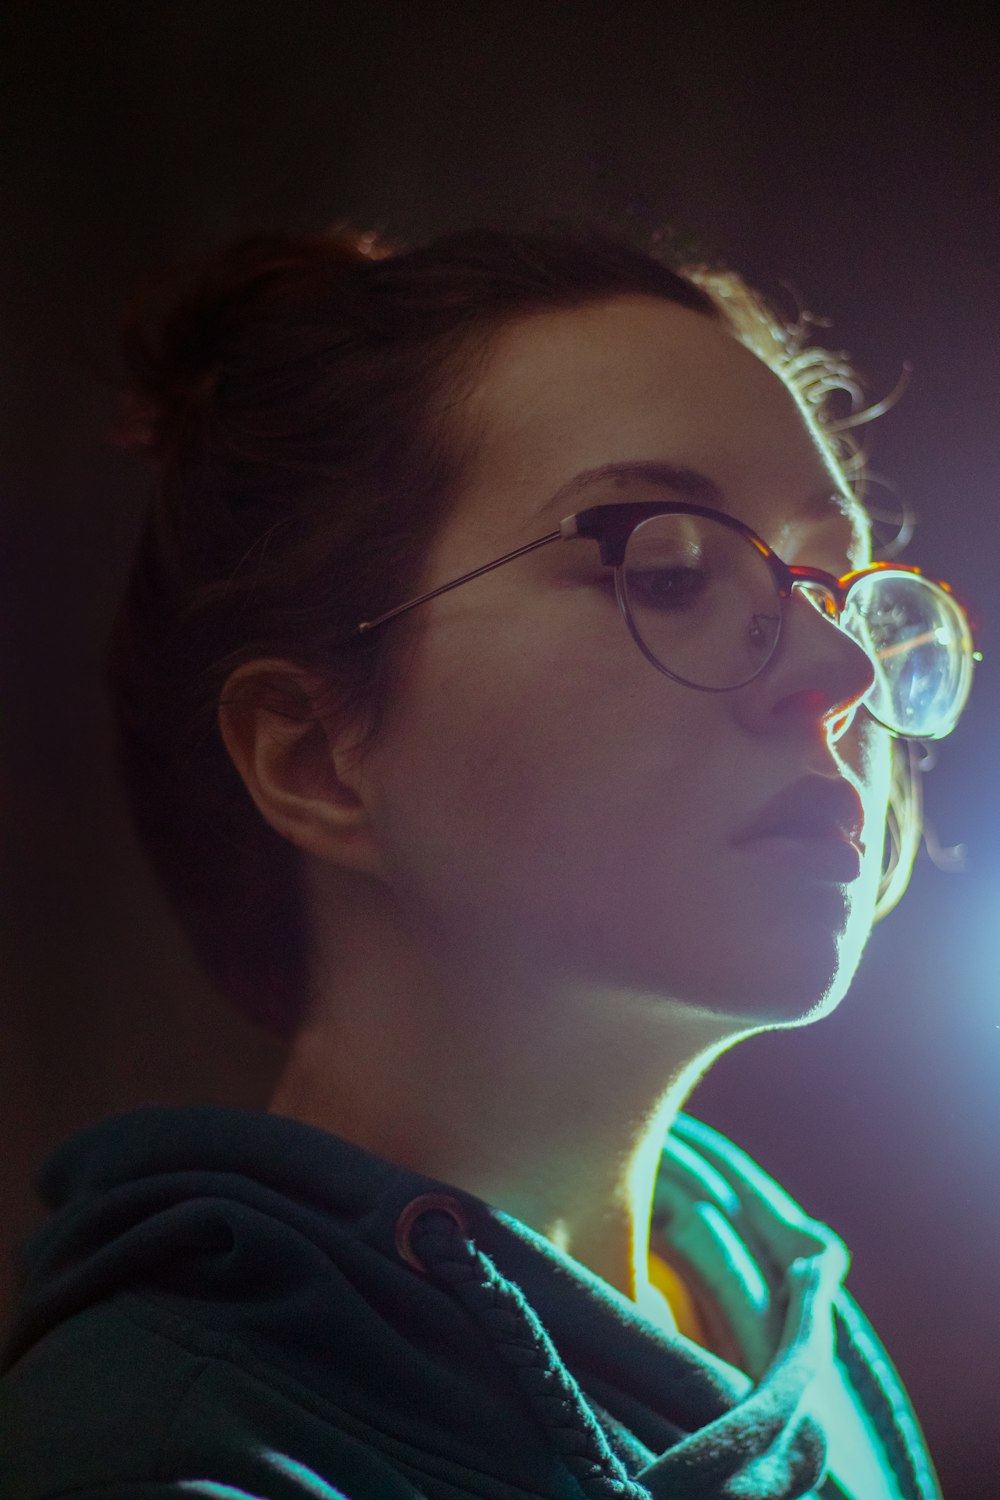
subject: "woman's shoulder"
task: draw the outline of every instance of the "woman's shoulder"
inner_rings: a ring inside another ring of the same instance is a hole
[[[192,1323],[137,1297],[121,1296],[91,1307],[64,1321],[18,1360],[0,1381],[0,1491],[7,1500],[52,1500],[71,1494],[77,1500],[133,1500],[137,1486],[153,1500],[198,1496],[238,1500],[266,1494],[269,1500],[351,1500],[377,1493],[389,1500],[420,1500],[420,1492],[369,1447],[302,1401],[301,1393],[282,1390],[272,1371],[258,1370],[250,1353],[204,1334]],[[317,1455],[316,1470],[307,1461],[311,1451]]]

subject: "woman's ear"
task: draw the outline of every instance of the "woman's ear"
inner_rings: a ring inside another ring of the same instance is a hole
[[[355,752],[356,741],[320,712],[325,685],[318,675],[287,661],[264,659],[244,664],[231,674],[221,695],[218,719],[221,736],[235,767],[262,816],[275,831],[301,849],[330,864],[378,875],[379,871],[377,844],[364,797],[361,759]]]

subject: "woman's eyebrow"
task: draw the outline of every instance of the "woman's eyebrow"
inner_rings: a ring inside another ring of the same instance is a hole
[[[694,469],[659,462],[634,460],[610,463],[580,472],[557,490],[536,514],[540,515],[575,499],[588,489],[609,481],[624,485],[642,482],[653,483],[675,491],[678,495],[695,503],[718,507],[724,503],[724,496],[718,485],[707,476]]]
[[[612,463],[581,471],[555,492],[536,513],[534,519],[551,512],[565,513],[564,508],[590,489],[610,481],[625,487],[630,483],[651,483],[670,490],[690,502],[724,510],[726,505],[725,494],[714,480],[696,469],[654,461],[632,460]],[[798,513],[805,519],[825,519],[834,514],[854,521],[864,512],[854,497],[839,490],[832,480],[829,487],[805,496],[798,507]]]

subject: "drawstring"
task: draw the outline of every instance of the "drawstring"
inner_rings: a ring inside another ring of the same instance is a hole
[[[919,1474],[913,1456],[921,1451],[919,1432],[907,1440],[900,1428],[900,1413],[896,1410],[878,1374],[882,1359],[870,1343],[848,1306],[842,1304],[834,1311],[837,1354],[872,1419],[889,1457],[893,1473],[908,1500],[926,1500],[938,1494],[937,1483],[922,1464]],[[907,1413],[903,1420],[911,1421]]]
[[[512,1369],[531,1406],[589,1500],[649,1500],[649,1492],[632,1480],[609,1445],[579,1388],[563,1364],[547,1332],[517,1286],[505,1279],[471,1240],[458,1202],[443,1195],[429,1195],[413,1202],[403,1214],[396,1234],[402,1257],[447,1287],[494,1345],[498,1353]]]

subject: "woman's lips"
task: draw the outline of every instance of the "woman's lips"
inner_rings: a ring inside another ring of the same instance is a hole
[[[859,792],[842,776],[809,775],[782,789],[758,810],[732,840],[733,844],[758,860],[809,878],[835,882],[848,882],[858,879],[862,867],[864,811]]]
[[[858,790],[842,776],[808,775],[790,784],[775,794],[753,814],[731,840],[737,844],[771,834],[812,837],[838,836],[851,842],[860,842],[864,823],[864,809]]]

